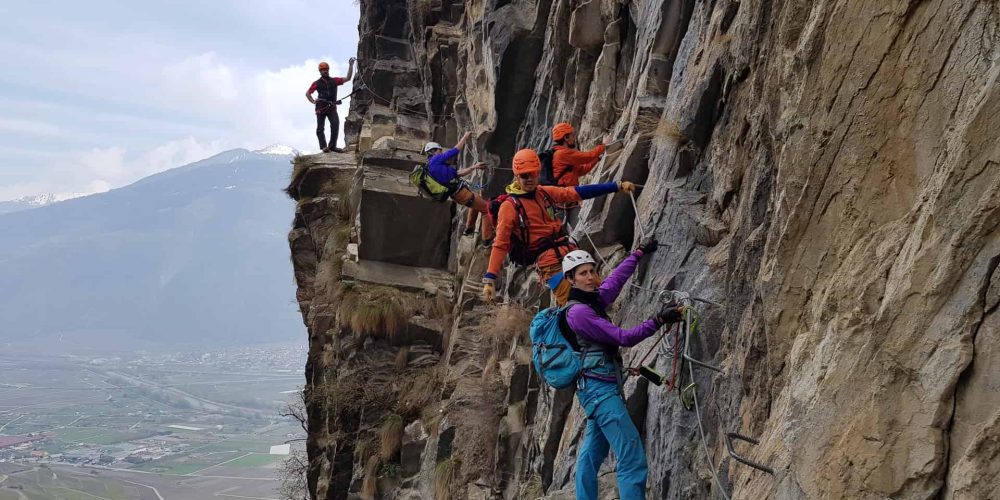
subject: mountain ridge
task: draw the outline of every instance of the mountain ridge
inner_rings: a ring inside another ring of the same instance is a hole
[[[285,218],[290,203],[279,190],[287,178],[289,156],[257,153],[237,148],[185,165],[154,174],[121,188],[0,216],[0,341],[25,340],[23,336],[106,337],[156,344],[189,342],[219,345],[246,342],[266,342],[290,340],[302,326],[293,304],[294,290],[282,261]]]

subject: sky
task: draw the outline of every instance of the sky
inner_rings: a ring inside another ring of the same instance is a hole
[[[0,74],[0,201],[38,194],[96,193],[125,185],[151,174],[205,158],[219,152],[239,147],[259,149],[275,143],[305,151],[317,151],[315,114],[304,93],[318,76],[316,68],[320,60],[330,61],[332,76],[346,76],[348,59],[356,53],[359,7],[351,0],[144,0],[138,3],[122,0],[0,1],[0,19],[7,21],[0,35],[0,55],[6,66]],[[350,83],[339,88],[342,96],[350,93]],[[347,113],[347,101],[339,108],[342,119]]]

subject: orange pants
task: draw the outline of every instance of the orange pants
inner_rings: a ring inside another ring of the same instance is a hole
[[[457,202],[470,208],[470,213],[466,223],[470,226],[475,223],[475,214],[480,213],[483,215],[482,220],[482,239],[485,240],[492,238],[494,229],[491,220],[488,215],[489,202],[482,197],[474,193],[466,186],[462,186],[459,190],[452,195],[452,199]]]
[[[555,304],[560,307],[564,306],[568,300],[571,287],[569,280],[563,278],[555,289],[550,289],[555,299]],[[537,268],[537,273],[543,286],[547,286],[549,279],[562,272],[561,264],[555,264]]]

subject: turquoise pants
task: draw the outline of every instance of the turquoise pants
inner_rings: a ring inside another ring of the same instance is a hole
[[[638,432],[629,415],[616,383],[581,377],[577,391],[578,398],[588,418],[585,434],[578,457],[576,472],[576,498],[580,500],[598,500],[598,472],[609,451],[613,448],[617,461],[616,474],[620,500],[641,500],[645,498],[645,488],[647,477],[647,464],[644,449]]]

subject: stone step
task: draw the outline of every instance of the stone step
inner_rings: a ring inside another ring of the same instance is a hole
[[[427,158],[418,151],[414,151],[398,149],[390,150],[374,149],[364,153],[362,157],[362,167],[382,167],[409,172],[413,170],[414,166],[425,164]]]
[[[455,297],[454,281],[450,273],[436,269],[405,266],[383,262],[363,260],[356,262],[348,260],[343,263],[342,274],[345,280],[351,279],[364,282],[394,287],[404,291],[417,292],[423,292],[433,295],[441,294],[451,299]]]
[[[443,203],[420,197],[416,188],[410,184],[406,172],[385,167],[365,166],[362,173],[359,207],[359,257],[363,260],[378,261],[406,266],[442,269],[448,269],[453,204],[449,202]]]

